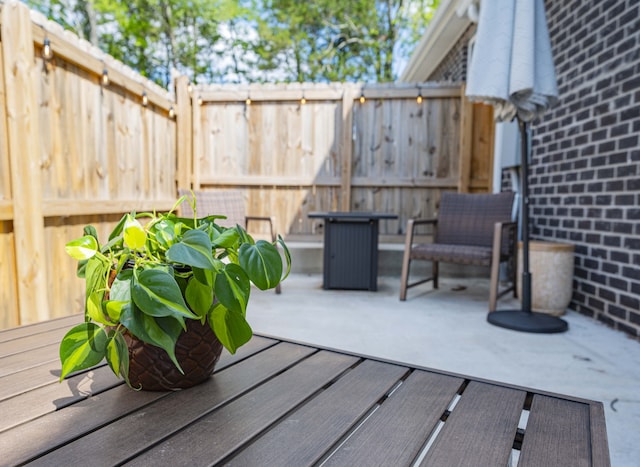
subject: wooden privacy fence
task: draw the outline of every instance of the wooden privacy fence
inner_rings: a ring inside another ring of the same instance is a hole
[[[490,107],[469,104],[460,85],[429,83],[415,85],[295,84],[287,85],[215,86],[198,86],[192,92],[194,105],[191,118],[178,121],[178,132],[193,135],[192,146],[178,146],[178,165],[180,169],[179,185],[203,189],[241,188],[245,191],[250,214],[276,216],[278,230],[292,239],[316,234],[316,222],[306,216],[311,211],[341,210],[393,212],[399,220],[383,221],[380,233],[387,235],[402,235],[408,218],[433,214],[440,191],[487,192],[490,188],[492,141],[487,140],[483,127],[492,124]],[[185,80],[178,83],[178,104],[182,105],[181,95],[187,95]]]
[[[442,84],[360,86],[352,84],[217,86],[190,86],[186,77],[177,78],[174,96],[17,1],[0,4],[0,329],[82,311],[85,285],[75,275],[75,263],[64,251],[65,242],[80,236],[85,224],[93,224],[103,239],[126,211],[169,210],[176,200],[177,188],[243,188],[249,214],[276,216],[278,231],[290,239],[317,235],[316,225],[306,217],[310,211],[325,210],[383,211],[398,214],[399,220],[383,222],[382,234],[401,235],[408,217],[432,215],[441,190],[486,191],[490,188],[492,142],[486,127],[492,124],[490,107],[469,104],[460,85]]]
[[[168,115],[174,101],[169,94],[43,17],[30,12],[25,5],[17,2],[0,4],[0,283],[0,328],[81,312],[84,293],[82,282],[75,277],[75,262],[64,252],[64,243],[82,235],[82,226],[91,222],[103,235],[127,210],[169,209],[175,200],[175,121]],[[45,44],[51,52],[50,58],[45,58]],[[143,93],[148,105],[143,105]]]

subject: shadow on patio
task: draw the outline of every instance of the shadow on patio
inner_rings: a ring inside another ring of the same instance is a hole
[[[488,279],[443,278],[439,291],[434,291],[427,285],[413,289],[405,303],[398,300],[399,278],[382,276],[378,280],[378,292],[322,290],[322,274],[294,274],[284,282],[282,295],[254,291],[248,313],[255,332],[407,363],[602,401],[605,409],[612,464],[618,466],[635,465],[640,455],[640,447],[634,442],[640,422],[640,398],[637,390],[640,385],[640,348],[634,340],[621,338],[619,333],[587,317],[571,312],[563,317],[569,322],[569,331],[561,334],[526,334],[495,327],[486,322]],[[509,297],[498,302],[498,309],[519,304]]]

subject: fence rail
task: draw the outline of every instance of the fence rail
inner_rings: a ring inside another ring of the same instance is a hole
[[[464,99],[462,86],[453,84],[424,83],[420,85],[392,84],[377,85],[296,83],[285,85],[250,85],[198,86],[191,97],[196,103],[186,132],[193,135],[193,146],[182,157],[182,164],[191,168],[192,178],[183,180],[184,185],[200,189],[243,188],[252,214],[275,216],[278,229],[291,238],[316,233],[317,223],[306,216],[310,211],[341,210],[366,210],[395,212],[400,219],[381,223],[382,234],[401,235],[408,218],[423,215],[432,215],[441,190],[488,191],[492,145],[481,140],[482,120],[487,116],[485,106],[471,105]]]
[[[84,224],[93,224],[104,237],[125,212],[172,208],[178,188],[214,189],[243,188],[249,214],[276,216],[278,231],[291,239],[317,234],[318,225],[306,216],[312,210],[364,210],[394,212],[400,219],[382,222],[382,235],[401,235],[408,217],[433,214],[441,190],[488,191],[492,142],[482,138],[491,122],[490,108],[467,103],[460,85],[428,83],[409,85],[308,84],[191,86],[185,76],[176,79],[175,92],[169,93],[17,1],[0,3],[0,329],[82,311],[84,298],[83,283],[75,277],[75,262],[64,253],[64,243],[81,235]],[[52,51],[52,57],[43,57],[45,41]]]

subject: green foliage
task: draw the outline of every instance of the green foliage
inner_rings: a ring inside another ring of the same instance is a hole
[[[173,212],[180,203],[190,199],[183,196],[169,214],[150,213],[126,214],[110,234],[108,243],[101,246],[92,227],[85,227],[85,236],[67,243],[66,251],[84,266],[78,270],[86,280],[85,323],[72,328],[61,341],[62,380],[70,373],[91,367],[104,358],[116,375],[128,378],[129,356],[123,333],[128,332],[144,342],[164,349],[181,372],[175,354],[176,341],[185,328],[187,319],[207,321],[222,344],[232,353],[251,338],[252,331],[245,318],[252,283],[263,290],[273,288],[289,274],[291,262],[289,251],[281,238],[274,244],[261,240],[257,242],[241,227],[227,228],[217,225],[214,221],[221,216],[189,219],[177,217]],[[283,260],[275,244],[282,248],[287,269],[283,271]],[[143,218],[148,222],[144,226],[140,222]]]
[[[307,82],[348,81],[378,82],[395,80],[394,63],[406,59],[428,23],[440,0],[316,0],[312,2],[284,0],[28,0],[28,4],[164,87],[170,84],[173,69],[197,82],[290,81]]]

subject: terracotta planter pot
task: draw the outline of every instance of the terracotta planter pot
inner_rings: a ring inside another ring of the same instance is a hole
[[[176,357],[185,373],[179,371],[163,349],[143,342],[127,332],[124,336],[128,346],[130,357],[129,379],[132,387],[152,391],[178,390],[194,386],[208,379],[213,372],[222,350],[221,344],[208,324],[202,325],[199,321],[187,319],[186,323],[187,331],[181,334],[176,344]]]

